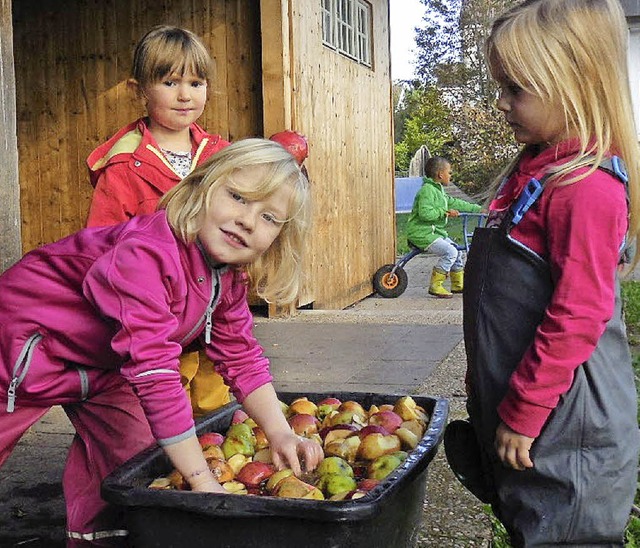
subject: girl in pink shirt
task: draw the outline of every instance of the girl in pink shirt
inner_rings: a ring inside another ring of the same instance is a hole
[[[637,206],[628,207],[627,188],[633,205],[637,203],[640,158],[632,114],[626,63],[627,27],[618,0],[528,0],[497,18],[487,42],[487,61],[499,88],[497,105],[524,149],[502,175],[486,227],[476,231],[468,260],[464,297],[464,329],[468,363],[468,407],[481,474],[458,471],[481,498],[492,503],[495,514],[506,526],[514,546],[581,545],[620,545],[635,492],[640,441],[636,412],[637,397],[620,300],[618,269],[625,242],[637,235]]]
[[[264,300],[286,304],[294,302],[299,291],[301,256],[310,213],[308,183],[294,157],[278,143],[263,139],[248,139],[230,145],[164,195],[158,211],[111,227],[89,228],[29,253],[0,277],[0,465],[6,460],[19,439],[52,405],[62,405],[77,432],[70,449],[63,480],[67,513],[68,547],[95,543],[118,546],[126,535],[117,512],[100,498],[100,483],[108,473],[156,440],[195,491],[219,493],[224,491],[209,470],[196,436],[190,403],[180,381],[179,360],[183,347],[200,344],[243,406],[267,434],[276,467],[287,465],[300,474],[302,458],[307,469],[314,469],[323,456],[319,445],[292,434],[273,389],[267,359],[252,333],[252,317],[245,298],[250,283]]]

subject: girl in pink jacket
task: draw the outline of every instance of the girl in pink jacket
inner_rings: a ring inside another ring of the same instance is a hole
[[[288,465],[297,473],[301,473],[300,459],[312,470],[322,458],[321,446],[294,436],[286,421],[271,382],[267,359],[252,333],[252,319],[245,296],[250,282],[265,301],[294,303],[299,289],[301,253],[309,217],[309,186],[294,158],[279,144],[263,139],[248,139],[229,146],[182,181],[162,199],[159,211],[111,227],[89,228],[29,253],[0,277],[0,466],[8,457],[23,433],[55,404],[62,405],[77,432],[70,449],[63,480],[67,513],[68,547],[100,541],[101,545],[119,545],[126,533],[115,510],[100,499],[100,484],[105,475],[156,440],[194,491],[224,492],[208,468],[196,437],[190,404],[180,382],[179,357],[184,346],[200,343],[239,401],[267,434],[276,466]]]

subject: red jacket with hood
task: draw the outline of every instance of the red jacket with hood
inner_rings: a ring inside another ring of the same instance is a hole
[[[181,176],[177,174],[164,156],[148,128],[146,118],[141,118],[121,129],[110,139],[95,149],[87,159],[91,183],[95,187],[87,222],[88,227],[111,225],[128,220],[137,215],[153,213],[160,198],[181,180]],[[191,169],[201,164],[212,155],[230,144],[219,135],[208,134],[198,125],[194,123],[190,128],[192,139],[195,145]]]

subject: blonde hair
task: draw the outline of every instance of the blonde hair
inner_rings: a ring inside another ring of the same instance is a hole
[[[579,167],[591,166],[586,173],[560,183],[570,184],[591,174],[609,151],[623,158],[627,166],[631,201],[629,234],[634,239],[638,232],[640,168],[640,155],[634,123],[627,67],[627,29],[624,15],[619,0],[528,0],[507,11],[495,20],[486,44],[486,58],[493,75],[501,72],[517,86],[547,102],[562,105],[567,129],[580,140],[581,148],[575,159],[550,170],[550,182],[566,175]],[[498,178],[500,180],[517,165],[517,157]]]
[[[260,200],[270,195],[283,185],[290,184],[293,188],[288,210],[288,217],[283,223],[282,229],[272,245],[254,262],[243,267],[248,274],[249,280],[257,295],[266,301],[286,305],[295,302],[300,289],[302,272],[302,254],[311,216],[309,184],[293,156],[278,143],[264,139],[253,138],[238,141],[218,152],[162,197],[157,209],[165,209],[168,221],[177,236],[187,244],[195,241],[203,225],[204,219],[214,193],[224,184],[229,185],[248,200]],[[264,169],[264,177],[251,186],[240,186],[232,175],[240,169],[259,167]]]
[[[189,72],[206,81],[210,81],[213,71],[213,63],[206,47],[197,35],[188,30],[177,27],[162,25],[153,28],[142,37],[135,48],[131,75],[134,82],[141,88],[154,84],[172,74],[176,73],[182,76]]]

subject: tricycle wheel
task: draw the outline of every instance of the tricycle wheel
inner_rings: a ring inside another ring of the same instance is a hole
[[[385,298],[395,298],[401,295],[406,290],[408,283],[408,277],[404,269],[393,264],[387,264],[378,269],[374,275],[373,282],[374,290],[381,296]],[[395,273],[393,271],[395,267]]]

